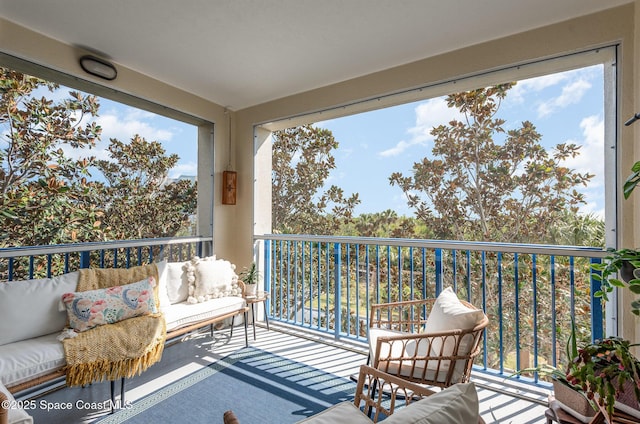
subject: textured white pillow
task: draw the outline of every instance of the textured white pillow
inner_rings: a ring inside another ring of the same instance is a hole
[[[461,303],[457,296],[451,287],[447,287],[437,298],[429,315],[423,331],[428,334],[437,332],[448,331],[459,329],[470,330],[480,323],[484,318],[484,314],[482,310],[476,309],[471,309]],[[455,340],[450,337],[445,342],[444,347],[440,338],[433,339],[431,346],[431,353],[438,354],[442,351],[442,356],[450,356],[454,350],[455,344]],[[460,343],[458,354],[461,355],[468,354],[472,347],[472,337],[468,334]],[[454,381],[459,377],[457,374],[461,373],[464,363],[458,363],[454,375]]]
[[[4,282],[0,283],[0,310],[3,318],[0,322],[0,345],[62,331],[66,323],[66,312],[59,308],[59,300],[64,293],[75,291],[78,278],[78,271],[51,278]]]
[[[228,261],[213,257],[203,258],[194,257],[187,266],[187,278],[189,282],[189,296],[187,300],[190,303],[200,303],[208,300],[225,296],[236,296],[241,295],[241,291],[238,286],[238,277],[235,272],[235,266]]]
[[[478,423],[479,415],[479,403],[476,390],[473,383],[462,383],[457,384],[397,410],[389,417],[384,420],[384,424],[474,424]]]
[[[187,300],[188,297],[189,285],[187,278],[186,267],[187,263],[183,262],[167,262],[162,272],[159,267],[159,288],[165,287],[167,297],[170,304],[180,303]],[[162,295],[160,295],[160,301],[162,306]]]

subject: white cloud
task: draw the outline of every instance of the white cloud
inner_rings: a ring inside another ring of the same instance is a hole
[[[97,124],[103,128],[102,137],[103,141],[111,138],[115,138],[123,142],[128,142],[136,133],[148,141],[168,142],[172,139],[173,133],[165,129],[161,129],[144,121],[154,118],[153,114],[131,108],[126,108],[123,113],[113,110],[104,113],[96,119]]]
[[[409,140],[401,140],[394,146],[377,154],[383,157],[397,156],[409,148],[415,145],[424,145],[433,140],[433,137],[430,133],[433,128],[440,125],[449,123],[452,119],[460,119],[461,115],[459,111],[448,107],[444,97],[440,97],[420,103],[415,109],[416,119],[416,124],[407,131],[411,136]]]
[[[555,74],[551,74],[520,81],[509,91],[508,96],[509,100],[517,104],[523,103],[527,94],[538,92],[546,88],[556,85],[569,78],[569,74],[565,73],[557,73]]]
[[[578,172],[595,174],[595,177],[589,183],[589,188],[599,187],[604,185],[604,155],[604,122],[602,118],[597,116],[590,116],[582,119],[580,126],[584,139],[577,141],[567,139],[567,143],[574,143],[582,146],[579,155],[573,158],[566,159],[561,165],[577,170]]]
[[[177,178],[181,176],[193,176],[197,175],[197,163],[191,162],[187,163],[180,163],[170,170],[169,174],[169,178]]]
[[[548,115],[559,109],[561,109],[573,104],[579,103],[587,91],[591,88],[592,84],[584,78],[580,78],[580,79],[572,81],[568,84],[564,86],[560,95],[540,104],[538,107],[538,117],[543,117]]]

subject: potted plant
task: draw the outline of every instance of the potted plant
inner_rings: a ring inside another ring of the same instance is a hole
[[[571,326],[571,332],[566,345],[566,353],[568,360],[566,371],[548,364],[543,364],[533,368],[524,369],[513,375],[518,375],[524,373],[537,373],[542,377],[549,377],[553,385],[554,397],[562,409],[579,420],[584,421],[588,421],[596,415],[597,405],[590,400],[580,384],[576,384],[575,380],[572,376],[577,370],[576,368],[577,364],[576,360],[579,356],[579,350],[577,344],[575,324],[572,319]]]
[[[244,267],[242,271],[239,275],[239,279],[245,284],[245,296],[250,297],[256,295],[256,289],[259,282],[260,277],[261,277],[256,265],[253,261],[249,267]]]
[[[630,352],[630,348],[635,345],[626,340],[616,337],[609,337],[584,346],[578,350],[578,355],[569,366],[567,377],[568,382],[575,387],[579,386],[586,394],[588,398],[595,401],[606,411],[607,417],[610,423],[617,401],[635,410],[639,410],[640,396],[640,361]]]
[[[612,292],[616,287],[623,288],[627,287],[634,294],[640,294],[640,278],[636,278],[635,269],[640,268],[640,251],[633,249],[623,248],[621,249],[609,249],[609,255],[605,257],[603,262],[599,264],[593,264],[592,268],[595,272],[591,274],[593,278],[601,283],[601,287],[599,291],[593,294],[598,297],[601,297],[604,301],[608,301],[608,294]],[[632,312],[636,315],[640,315],[640,300],[636,299],[631,302]],[[617,278],[619,274],[621,278]]]
[[[637,295],[640,294],[640,275],[636,276],[635,270],[640,267],[640,251],[636,249],[623,248],[619,249],[609,249],[609,255],[605,257],[603,263],[592,265],[593,270],[592,277],[596,280],[601,282],[601,288],[595,295],[602,298],[604,301],[608,301],[608,295],[617,287],[623,288],[628,287],[631,292]],[[623,194],[625,199],[628,199],[636,187],[640,182],[640,161],[636,161],[631,169],[632,173],[627,178],[623,186]],[[640,301],[636,299],[631,302],[632,312],[636,315],[640,315]],[[619,273],[621,279],[617,278]]]

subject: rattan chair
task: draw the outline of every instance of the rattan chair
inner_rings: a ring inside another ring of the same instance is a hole
[[[368,364],[388,374],[395,375],[412,382],[445,388],[457,383],[468,383],[474,359],[480,354],[483,333],[489,322],[485,314],[481,312],[474,315],[482,317],[473,328],[428,333],[424,332],[425,325],[436,299],[425,299],[372,305],[369,326],[369,335],[370,351]],[[460,301],[461,304],[473,311],[480,311],[468,302]]]
[[[392,415],[395,411],[397,401],[401,398],[403,407],[436,393],[425,386],[410,382],[402,378],[388,374],[366,365],[361,365],[359,372],[354,400],[354,405],[365,412],[374,423],[385,417]],[[478,420],[478,424],[484,424],[485,422],[479,415]]]

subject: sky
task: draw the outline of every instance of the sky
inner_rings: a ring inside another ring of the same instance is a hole
[[[389,208],[401,215],[414,215],[406,203],[406,198],[400,187],[389,185],[389,177],[394,172],[411,175],[412,165],[425,157],[432,158],[433,137],[429,134],[432,128],[460,117],[458,110],[448,108],[445,99],[441,97],[362,114],[317,123],[317,126],[329,129],[340,144],[335,154],[337,169],[330,175],[330,182],[344,189],[346,195],[357,192],[362,202],[356,209],[356,214],[380,212]],[[582,188],[588,201],[580,211],[604,217],[604,177],[603,64],[587,68],[520,81],[507,95],[500,108],[498,116],[504,118],[506,130],[515,128],[525,120],[531,121],[542,135],[542,144],[549,150],[560,143],[573,143],[581,146],[581,155],[563,164],[580,172],[588,172],[596,175],[587,188]]]
[[[334,184],[342,188],[346,196],[358,192],[361,202],[355,209],[355,214],[381,212],[390,208],[401,215],[412,216],[413,212],[407,207],[405,195],[400,188],[389,184],[389,176],[396,171],[410,176],[412,164],[431,154],[434,139],[429,133],[433,127],[459,117],[458,111],[446,107],[445,99],[441,97],[317,123],[316,125],[331,130],[339,145],[334,154],[337,165],[326,184]],[[509,92],[500,109],[499,116],[506,120],[505,129],[515,128],[524,120],[530,120],[542,135],[542,144],[550,151],[557,143],[574,143],[582,146],[580,155],[564,164],[571,168],[596,175],[587,188],[582,189],[587,198],[587,204],[580,208],[582,212],[604,217],[604,183],[603,64],[590,67],[521,81]],[[90,154],[105,158],[109,139],[130,140],[134,134],[162,143],[168,154],[177,153],[180,158],[178,164],[170,173],[169,178],[176,178],[182,175],[196,176],[197,162],[197,127],[104,99],[100,99],[100,115],[96,121],[103,129],[102,140]],[[74,157],[81,152],[70,152]],[[63,96],[64,92],[55,95]]]

